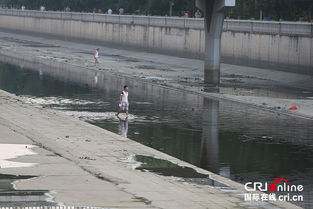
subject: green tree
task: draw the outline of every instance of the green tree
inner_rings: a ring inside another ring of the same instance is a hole
[[[23,4],[28,9],[34,9],[38,10],[41,5],[45,6],[47,10],[56,10],[63,11],[67,6],[70,7],[71,11],[86,12],[92,12],[94,8],[106,11],[110,8],[116,13],[120,7],[124,8],[126,14],[140,14],[163,15],[169,15],[169,3],[174,2],[173,11],[173,15],[180,16],[183,11],[188,11],[193,15],[195,11],[195,0],[0,0],[0,5],[12,8],[20,8]],[[249,19],[259,19],[261,12],[263,17],[275,20],[289,20],[293,21],[313,19],[313,0],[236,0],[236,7],[230,10],[229,16],[232,18]]]

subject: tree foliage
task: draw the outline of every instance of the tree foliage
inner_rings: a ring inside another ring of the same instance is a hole
[[[183,14],[184,11],[188,11],[193,15],[195,11],[195,0],[0,0],[0,5],[8,7],[19,8],[23,5],[28,9],[39,9],[40,6],[45,6],[47,10],[57,10],[61,11],[68,6],[72,11],[87,12],[91,12],[95,9],[104,12],[111,8],[115,14],[118,10],[122,6],[127,14],[138,14],[161,15],[169,15],[170,2],[174,2],[173,11],[173,15],[179,16]],[[295,21],[300,20],[308,20],[313,19],[313,0],[237,0],[235,8],[231,9],[229,15],[231,18],[250,19],[261,19],[259,17],[276,20],[291,20]]]
[[[313,8],[313,0],[237,0],[237,6],[231,10],[229,14],[231,18],[246,19],[258,19],[262,18],[263,19],[282,20],[297,21],[301,20],[303,21],[308,20],[312,20]]]

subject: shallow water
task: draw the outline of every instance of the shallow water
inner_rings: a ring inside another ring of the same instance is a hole
[[[46,200],[50,198],[48,195],[49,191],[45,190],[16,190],[13,185],[13,182],[17,181],[30,179],[35,177],[37,176],[26,176],[2,174],[0,174],[0,207],[20,207],[43,206],[53,206],[57,205],[56,203],[49,201]]]
[[[27,97],[31,104],[65,111],[91,123],[124,136],[210,171],[243,183],[250,181],[265,181],[272,182],[275,177],[284,177],[293,183],[305,185],[305,203],[297,203],[306,208],[313,208],[313,137],[313,121],[278,114],[227,102],[221,102],[182,92],[167,89],[136,81],[123,78],[115,78],[103,73],[80,72],[76,77],[68,73],[50,69],[30,70],[6,64],[0,64],[0,88],[6,91]],[[117,109],[117,101],[121,88],[124,84],[128,84],[130,88],[130,111],[132,115],[128,120],[118,120],[113,114]]]
[[[169,161],[163,159],[159,159],[151,156],[137,155],[136,154],[135,159],[135,160],[141,164],[135,168],[138,170],[151,172],[155,173],[159,175],[168,176],[175,178],[176,181],[186,182],[191,183],[203,185],[206,185],[223,188],[227,187],[227,185],[221,183],[210,178],[208,175],[202,174],[198,172],[192,168],[188,167],[180,166],[176,164]]]

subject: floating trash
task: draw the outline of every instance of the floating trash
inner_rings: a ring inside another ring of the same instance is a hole
[[[298,107],[296,106],[293,106],[289,107],[289,110],[298,110]]]

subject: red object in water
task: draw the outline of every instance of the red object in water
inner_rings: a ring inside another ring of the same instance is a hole
[[[269,190],[272,191],[276,191],[277,189],[277,185],[275,184],[270,184],[268,187]]]
[[[292,106],[288,109],[291,110],[298,110],[298,107],[296,106]]]

